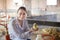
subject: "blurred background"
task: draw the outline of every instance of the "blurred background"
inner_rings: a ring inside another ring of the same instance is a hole
[[[0,36],[1,36],[0,40],[8,40],[7,37],[8,32],[7,25],[12,18],[16,17],[17,13],[17,9],[21,6],[23,6],[27,8],[27,12],[28,14],[27,18],[29,23],[29,26],[32,27],[33,23],[37,23],[40,29],[48,28],[47,29],[50,27],[56,28],[58,28],[56,29],[60,31],[59,28],[60,30],[60,0],[0,0]],[[32,40],[36,40],[34,39],[38,36],[35,35],[33,39],[32,37]],[[60,36],[60,32],[58,33]],[[56,40],[57,40],[57,39],[56,38]]]

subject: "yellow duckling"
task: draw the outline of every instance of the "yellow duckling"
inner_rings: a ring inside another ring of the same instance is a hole
[[[33,25],[33,29],[37,31],[38,30],[38,26],[35,22]]]

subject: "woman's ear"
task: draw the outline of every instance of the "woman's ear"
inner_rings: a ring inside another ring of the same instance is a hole
[[[26,18],[28,16],[26,13]]]

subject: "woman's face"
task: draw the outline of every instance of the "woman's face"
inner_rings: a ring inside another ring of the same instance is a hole
[[[22,9],[21,8],[18,12],[18,15],[17,16],[19,20],[23,20],[26,19],[27,14],[26,11],[25,11]]]

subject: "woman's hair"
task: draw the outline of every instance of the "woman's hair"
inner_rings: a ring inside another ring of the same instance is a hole
[[[27,11],[25,7],[22,6],[21,8],[20,6],[17,12],[21,9],[25,11]]]

